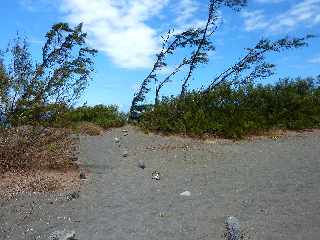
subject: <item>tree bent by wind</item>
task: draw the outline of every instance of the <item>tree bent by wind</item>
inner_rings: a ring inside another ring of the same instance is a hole
[[[72,28],[66,23],[59,23],[52,26],[45,36],[46,40],[42,50],[41,62],[34,65],[29,50],[27,41],[18,36],[7,50],[2,52],[0,60],[0,119],[10,124],[15,123],[22,122],[28,118],[25,113],[35,108],[44,108],[50,104],[70,106],[78,99],[90,80],[93,69],[93,58],[97,51],[87,46],[86,43],[87,34],[82,31],[83,24],[82,23]],[[11,64],[6,67],[4,56],[11,53]]]
[[[209,60],[208,52],[215,50],[212,39],[218,27],[219,21],[218,11],[222,6],[226,6],[238,11],[247,4],[247,0],[237,0],[231,1],[225,0],[210,0],[208,4],[208,12],[206,24],[201,27],[189,29],[180,33],[175,34],[170,30],[163,39],[162,48],[158,54],[154,65],[147,77],[143,80],[139,89],[135,94],[133,98],[130,110],[130,117],[133,119],[137,117],[136,113],[139,108],[139,104],[144,102],[151,88],[150,84],[154,83],[155,87],[155,106],[159,105],[161,89],[167,84],[171,82],[174,76],[181,71],[186,70],[183,78],[179,97],[183,98],[187,94],[190,81],[197,67],[203,64],[207,64]],[[267,54],[274,53],[278,53],[289,49],[307,46],[307,40],[313,35],[309,35],[300,38],[294,37],[292,38],[286,37],[273,41],[266,39],[261,39],[255,46],[247,49],[247,53],[235,63],[219,74],[211,80],[207,87],[202,87],[201,91],[205,94],[211,91],[216,87],[226,82],[230,85],[237,85],[252,82],[258,79],[267,78],[274,74],[275,65],[265,61]],[[191,49],[191,55],[183,57],[179,64],[174,66],[172,71],[161,79],[159,71],[168,66],[167,61],[168,57],[174,55],[180,48]]]
[[[208,17],[205,26],[196,28],[194,27],[180,33],[174,34],[174,31],[169,30],[165,37],[162,37],[163,40],[161,52],[156,55],[157,57],[152,69],[145,79],[142,82],[141,86],[133,98],[130,110],[130,115],[133,116],[137,108],[138,104],[144,101],[148,92],[150,91],[150,84],[153,80],[156,86],[155,105],[159,102],[160,91],[165,84],[169,83],[174,76],[184,68],[188,66],[188,73],[183,82],[181,89],[181,95],[185,94],[187,90],[187,87],[194,71],[198,65],[208,63],[208,52],[214,50],[213,44],[210,38],[215,32],[218,26],[218,11],[223,5],[237,10],[246,5],[247,0],[210,0],[208,6]],[[191,48],[191,55],[183,58],[177,65],[171,73],[170,73],[161,80],[159,78],[159,71],[168,65],[166,61],[169,56],[175,54],[176,51],[182,48]]]

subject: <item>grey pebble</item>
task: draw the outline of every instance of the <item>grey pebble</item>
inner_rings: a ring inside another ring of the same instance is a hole
[[[145,169],[146,165],[145,167],[145,164],[143,160],[139,160],[138,163],[138,167],[142,169]]]
[[[70,193],[66,195],[66,199],[69,201],[76,199],[78,199],[80,197],[79,192],[73,192],[71,193]]]
[[[56,231],[50,234],[49,239],[50,240],[76,240],[75,236],[75,234],[76,236],[75,231],[72,231],[68,232],[64,230],[62,231]]]
[[[86,176],[84,172],[81,172],[80,174],[80,178],[81,180],[86,179]]]
[[[241,239],[241,235],[240,222],[236,217],[230,216],[225,220],[226,227],[227,233],[226,231],[226,236],[227,240],[239,240]]]
[[[129,156],[128,155],[128,151],[126,150],[124,151],[122,156],[125,157]]]
[[[154,171],[153,173],[152,171],[152,179],[156,180],[160,180],[160,173],[158,171]]]

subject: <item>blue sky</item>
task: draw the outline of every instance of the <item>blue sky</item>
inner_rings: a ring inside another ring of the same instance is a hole
[[[78,104],[86,101],[89,105],[100,104],[118,104],[123,111],[128,110],[134,92],[138,85],[148,72],[153,62],[160,43],[160,36],[170,28],[180,31],[187,26],[200,25],[206,20],[207,1],[203,0],[57,0],[53,1],[45,0],[6,0],[1,3],[0,14],[2,18],[0,25],[0,47],[5,48],[9,40],[15,37],[17,31],[29,39],[31,50],[34,56],[39,57],[45,34],[53,23],[64,21],[73,24],[84,22],[84,29],[88,32],[89,44],[100,51],[96,58],[96,69],[91,83]],[[201,67],[196,71],[189,88],[196,88],[207,85],[213,77],[235,61],[245,53],[244,49],[254,45],[262,36],[274,39],[287,35],[292,36],[302,36],[308,33],[312,33],[320,36],[320,0],[249,0],[248,5],[240,12],[235,12],[228,9],[222,9],[220,14],[222,21],[218,30],[214,37],[216,51],[211,53],[209,64]],[[320,74],[320,37],[310,41],[310,46],[306,48],[284,52],[279,55],[272,55],[267,59],[277,65],[277,74],[263,83],[270,83],[281,77],[314,76]],[[180,89],[181,79],[178,77],[163,90],[164,95],[178,93]],[[154,99],[152,91],[148,100]]]

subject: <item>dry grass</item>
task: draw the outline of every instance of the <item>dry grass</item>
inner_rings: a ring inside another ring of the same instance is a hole
[[[37,127],[24,126],[22,127],[14,128],[7,130],[2,129],[0,137],[0,172],[5,173],[3,172],[31,169],[67,169],[75,165],[72,160],[73,153],[72,150],[72,138],[69,137],[71,132],[65,129],[60,129]]]
[[[13,173],[14,172],[8,172],[0,176],[0,199],[9,199],[15,197],[18,193],[35,192],[46,192],[65,191],[71,189],[78,189],[80,184],[79,179],[79,171],[76,169],[69,169],[65,171],[61,170],[51,170],[21,171]]]
[[[78,126],[75,127],[75,131],[79,133],[84,135],[97,136],[102,134],[104,130],[103,128],[93,123],[87,122],[82,122],[76,125]]]
[[[20,192],[34,192],[55,191],[63,189],[72,182],[79,182],[79,174],[78,165],[73,161],[75,153],[74,151],[75,139],[71,137],[71,131],[66,129],[46,128],[40,127],[22,126],[22,127],[7,129],[0,129],[0,196],[5,195],[8,197]]]

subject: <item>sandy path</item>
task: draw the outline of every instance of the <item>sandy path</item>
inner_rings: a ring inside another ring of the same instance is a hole
[[[146,135],[128,126],[128,136],[123,136],[122,129],[114,129],[98,137],[81,137],[81,161],[90,173],[89,178],[83,185],[80,194],[80,198],[67,202],[63,194],[31,194],[6,202],[0,202],[0,239],[46,239],[49,233],[63,229],[76,230],[78,240],[90,239],[95,240],[148,240],[153,239],[170,240],[223,239],[225,216],[233,215],[239,218],[247,239],[291,239],[319,239],[320,232],[320,132],[299,134],[295,136],[276,140],[266,139],[233,143],[202,142],[195,140],[172,137],[162,137],[154,135]],[[161,181],[151,180],[151,173],[157,169],[161,174]],[[137,168],[137,162],[140,158],[146,162],[146,169]],[[190,198],[178,195],[187,190],[191,192]],[[121,138],[121,147],[114,142],[114,137]],[[124,158],[121,153],[128,149],[128,157]]]

